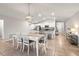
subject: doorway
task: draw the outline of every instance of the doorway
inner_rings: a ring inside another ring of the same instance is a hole
[[[4,20],[0,20],[0,39],[4,39]]]
[[[59,34],[64,33],[64,22],[62,21],[57,21],[56,24],[56,29],[58,33]]]

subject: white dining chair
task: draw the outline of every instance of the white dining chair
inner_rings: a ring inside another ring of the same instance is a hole
[[[23,41],[23,45],[22,52],[23,52],[26,45],[28,48],[28,56],[29,54],[29,38],[25,35],[22,36]]]
[[[39,44],[41,48],[42,46],[42,51],[43,49],[46,54],[47,42],[48,38],[47,40],[48,35],[46,33],[45,36],[40,39]]]
[[[22,50],[23,42],[22,35],[18,34],[16,37],[16,38],[17,50],[20,46],[20,52]]]
[[[22,52],[23,52],[26,45],[28,48],[28,54],[29,56],[29,52],[30,48],[29,47],[34,45],[36,43],[34,41],[30,41],[28,36],[27,35],[23,35],[22,37],[23,41],[23,45]]]
[[[5,41],[12,41],[12,45],[14,46],[15,34],[8,34],[8,40]]]

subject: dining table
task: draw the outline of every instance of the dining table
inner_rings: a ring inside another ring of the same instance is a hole
[[[30,38],[28,39],[36,42],[36,54],[38,57],[39,53],[39,40],[46,35],[42,34],[39,34],[39,32],[31,32],[28,34],[26,35]]]

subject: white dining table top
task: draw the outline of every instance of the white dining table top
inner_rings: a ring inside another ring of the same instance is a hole
[[[31,40],[37,40],[38,39],[39,41],[40,38],[46,36],[44,34],[34,33],[36,32],[32,33],[34,32],[27,34],[27,35],[30,39]]]

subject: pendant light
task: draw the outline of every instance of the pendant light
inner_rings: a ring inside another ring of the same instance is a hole
[[[30,22],[32,18],[30,14],[30,3],[28,3],[28,13],[26,17],[26,19],[29,23]]]

